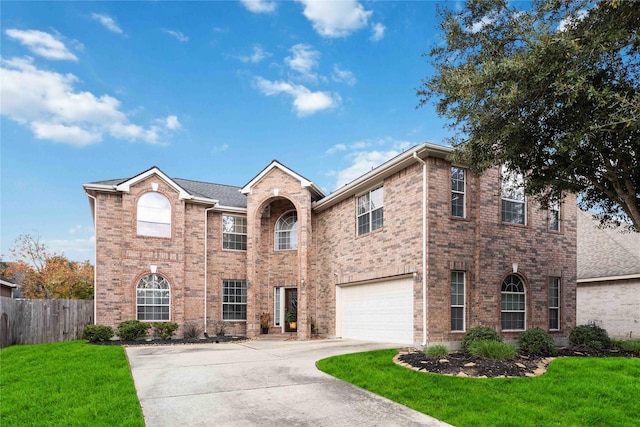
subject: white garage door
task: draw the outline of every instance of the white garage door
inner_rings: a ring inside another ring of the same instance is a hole
[[[336,298],[337,309],[336,324],[337,335],[343,338],[384,342],[413,344],[413,282],[412,278],[391,281],[360,285],[338,287]]]

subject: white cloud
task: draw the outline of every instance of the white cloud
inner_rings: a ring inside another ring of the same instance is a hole
[[[77,91],[74,87],[78,80],[73,74],[62,74],[52,71],[40,69],[34,66],[32,58],[14,58],[5,60],[1,58],[0,77],[3,83],[0,87],[0,113],[23,125],[30,127],[36,137],[77,146],[83,146],[101,141],[106,133],[116,138],[142,141],[150,143],[159,143],[162,136],[180,126],[177,116],[170,116],[147,128],[129,122],[127,115],[120,110],[120,101],[108,95],[96,96],[88,91]]]
[[[337,82],[343,82],[351,86],[355,84],[357,80],[352,72],[348,70],[344,70],[340,69],[338,65],[334,65],[333,70],[332,79]]]
[[[325,153],[330,155],[340,151],[345,151],[347,148],[345,144],[341,144],[341,143],[335,145],[326,151],[327,152]]]
[[[493,24],[496,20],[492,17],[488,16],[484,16],[480,21],[476,22],[469,28],[468,27],[468,31],[474,34],[479,32],[483,30],[486,26]]]
[[[304,5],[304,9],[303,13],[306,18],[311,21],[313,26],[317,33],[324,37],[336,38],[347,36],[353,32],[367,26],[368,20],[373,11],[366,11],[360,3],[355,0],[333,1],[301,0],[296,0]]]
[[[254,45],[252,54],[247,56],[240,56],[239,58],[242,62],[249,63],[258,63],[269,56],[271,55],[262,49],[260,45]]]
[[[294,45],[290,50],[293,56],[286,57],[285,62],[291,69],[300,73],[305,77],[313,80],[317,80],[317,75],[312,71],[318,67],[318,60],[320,56],[320,53],[307,44],[301,43]]]
[[[57,60],[68,60],[77,61],[78,59],[72,52],[67,49],[63,42],[48,33],[36,30],[28,30],[8,29],[4,32],[9,37],[17,40],[35,54],[48,59]]]
[[[389,160],[414,145],[407,141],[399,141],[388,138],[382,138],[384,139],[359,141],[347,146],[343,144],[338,144],[327,151],[328,154],[332,154],[338,151],[348,151],[344,158],[349,161],[350,165],[344,169],[337,171],[332,171],[327,175],[335,177],[336,181],[334,189],[337,189],[349,183]],[[376,149],[364,150],[373,147],[377,147]]]
[[[219,146],[214,146],[211,151],[214,155],[215,154],[227,151],[229,147],[229,145],[225,143]]]
[[[282,81],[270,81],[258,76],[254,81],[257,88],[264,94],[268,96],[283,94],[287,94],[293,98],[293,107],[299,116],[305,116],[313,114],[320,111],[334,108],[338,106],[341,100],[338,95],[320,91],[313,92],[304,86]]]
[[[558,32],[562,32],[576,25],[585,18],[588,14],[588,10],[581,10],[575,15],[569,16],[561,21],[558,26],[557,29]]]
[[[119,26],[115,20],[109,16],[105,14],[92,13],[91,18],[97,21],[110,31],[115,32],[113,33],[123,34],[123,30]]]
[[[180,128],[181,128],[181,124],[178,119],[176,115],[172,115],[167,117],[166,116],[165,122],[166,128],[172,130],[176,130]]]
[[[164,29],[163,31],[168,34],[174,36],[177,40],[181,42],[185,42],[189,41],[189,37],[183,34],[182,32],[173,30]]]
[[[48,240],[45,242],[50,249],[54,252],[64,254],[69,260],[80,261],[90,260],[94,263],[95,239],[94,235],[85,239],[58,239]]]
[[[258,0],[240,0],[244,7],[251,12],[256,13],[269,13],[274,12],[277,6],[276,1]]]
[[[384,35],[386,28],[385,26],[379,23],[377,23],[372,26],[372,34],[370,38],[370,40],[374,41],[375,42],[380,41],[384,36]]]

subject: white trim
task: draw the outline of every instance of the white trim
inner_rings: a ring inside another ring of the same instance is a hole
[[[242,188],[239,190],[243,194],[247,194],[251,193],[251,188],[255,185],[272,170],[276,168],[289,175],[300,182],[302,188],[310,188],[317,193],[317,195],[321,198],[325,197],[324,192],[318,187],[310,181],[278,162],[279,161],[274,160],[261,172]]]
[[[130,192],[130,187],[135,184],[153,175],[156,175],[163,180],[166,184],[170,186],[179,193],[179,199],[183,200],[196,199],[192,196],[180,186],[170,178],[164,174],[161,170],[156,167],[150,169],[117,185],[115,188],[117,191],[126,192],[126,193]]]
[[[636,279],[640,279],[640,274],[630,274],[632,275],[614,276],[610,276],[591,278],[577,279],[577,283],[584,283],[597,282],[612,281],[623,280]]]

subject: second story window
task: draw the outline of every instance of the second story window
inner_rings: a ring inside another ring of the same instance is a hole
[[[452,190],[451,197],[451,215],[454,217],[465,218],[465,177],[466,179],[465,169],[455,167],[451,167],[451,186]]]
[[[223,241],[223,249],[238,250],[246,250],[247,246],[247,224],[246,217],[231,215],[222,215]]]
[[[276,223],[275,232],[275,250],[286,250],[297,249],[298,245],[298,234],[297,211],[289,211],[281,216]]]
[[[560,222],[561,218],[560,209],[560,203],[557,201],[552,201],[549,205],[549,230],[559,232],[560,230]]]
[[[502,186],[502,192],[501,219],[503,223],[509,223],[526,225],[526,202],[524,188],[524,181],[522,175],[511,171],[503,167],[501,188]]]
[[[139,199],[137,205],[137,235],[143,236],[162,237],[171,237],[171,206],[169,201],[163,194],[156,192],[149,192],[142,195]]]
[[[383,227],[383,187],[381,186],[362,195],[357,198],[357,234],[362,235],[375,230],[379,229]]]

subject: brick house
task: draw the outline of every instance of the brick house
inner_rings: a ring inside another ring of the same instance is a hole
[[[597,219],[589,212],[578,210],[577,219],[578,232],[577,237],[577,325],[594,324],[605,329],[613,339],[637,339],[640,335],[640,233],[626,232],[621,228],[601,228]]]
[[[94,182],[83,185],[93,211],[96,234],[96,323],[114,326],[127,319],[201,322],[211,334],[212,321],[224,320],[235,334],[260,335],[259,314],[270,314],[270,332],[295,332],[301,340],[309,337],[313,326],[322,335],[412,344],[443,343],[456,347],[467,329],[479,325],[494,327],[507,339],[515,339],[520,331],[537,326],[549,331],[557,340],[564,340],[576,321],[576,196],[570,195],[561,204],[542,211],[518,187],[518,177],[496,168],[479,176],[447,160],[452,148],[425,143],[410,149],[327,196],[310,181],[275,160],[241,188],[168,177],[157,166],[130,178]],[[285,319],[288,311],[298,314],[295,327]]]

